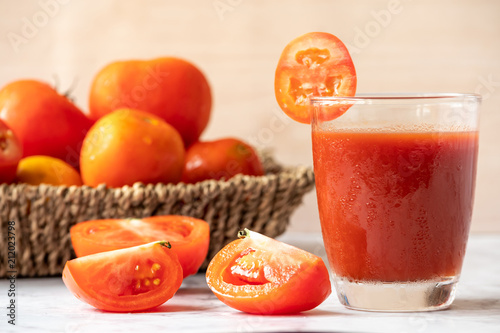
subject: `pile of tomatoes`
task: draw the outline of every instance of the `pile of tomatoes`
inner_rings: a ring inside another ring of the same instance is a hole
[[[88,113],[84,113],[68,97],[58,92],[48,84],[35,80],[19,80],[6,85],[0,91],[0,182],[17,182],[35,185],[43,183],[55,185],[86,185],[94,187],[103,183],[111,187],[119,187],[137,182],[148,183],[192,183],[208,179],[227,179],[239,173],[258,176],[263,174],[262,165],[253,147],[236,138],[227,138],[204,142],[199,140],[210,119],[212,100],[210,86],[205,76],[194,64],[178,58],[167,57],[146,61],[117,61],[106,66],[96,74],[90,88]]]

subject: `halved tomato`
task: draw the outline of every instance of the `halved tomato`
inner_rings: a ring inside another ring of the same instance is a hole
[[[328,270],[321,258],[308,252],[246,229],[238,234],[240,239],[232,242],[223,248],[211,261],[206,273],[207,283],[218,299],[234,309],[255,314],[284,314],[295,313],[313,309],[324,301],[331,294],[331,287]]]
[[[162,304],[172,297],[182,284],[182,268],[174,251],[171,251],[169,242],[161,241],[124,249],[95,254],[71,260],[67,262],[64,268],[62,278],[66,286],[76,297],[101,310],[117,312],[135,312],[150,309]]]
[[[168,240],[172,245],[172,250],[176,252],[183,269],[184,277],[196,273],[207,255],[210,235],[208,222],[187,216],[171,215],[165,216],[156,216],[139,219],[117,219],[95,220],[79,223],[72,227],[70,231],[73,247],[77,256],[80,257],[96,253],[125,248],[160,240]]]
[[[276,69],[275,78],[275,94],[277,101],[284,112],[293,119],[302,123],[311,123],[309,97],[354,96],[357,82],[355,69],[349,53],[344,44],[334,35],[322,32],[312,32],[301,36],[290,42],[283,50]],[[332,120],[348,109],[344,107],[331,114]]]

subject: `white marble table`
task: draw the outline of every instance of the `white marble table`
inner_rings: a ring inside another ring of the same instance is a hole
[[[500,332],[500,235],[472,235],[470,239],[464,267],[455,302],[449,310],[435,312],[398,314],[392,313],[378,313],[355,311],[343,308],[334,294],[316,309],[298,315],[282,316],[268,316],[248,315],[232,309],[217,300],[208,288],[202,274],[188,277],[174,298],[152,312],[129,314],[104,313],[91,307],[75,298],[65,287],[60,278],[17,279],[16,286],[18,296],[16,300],[17,310],[15,327],[7,323],[8,281],[0,280],[0,332],[148,332],[155,331],[171,332],[384,332],[482,332]],[[320,234],[285,234],[281,239],[323,256]]]

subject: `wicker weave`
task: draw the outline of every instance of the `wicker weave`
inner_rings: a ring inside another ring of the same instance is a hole
[[[301,202],[303,195],[314,187],[314,175],[312,169],[305,167],[283,168],[272,160],[269,155],[265,153],[264,164],[266,176],[254,177],[239,175],[227,181],[206,181],[195,184],[154,184],[145,185],[138,183],[131,187],[109,188],[102,186],[95,188],[84,186],[80,187],[52,186],[47,185],[31,186],[23,184],[14,185],[0,184],[0,277],[7,277],[7,256],[8,248],[7,239],[8,221],[15,221],[16,260],[17,276],[47,276],[61,274],[65,262],[74,257],[70,237],[69,230],[75,223],[92,219],[142,217],[157,215],[178,214],[204,219],[210,224],[211,234],[209,253],[201,269],[206,268],[210,259],[226,244],[235,239],[238,229],[247,228],[274,237],[284,232],[292,212]]]

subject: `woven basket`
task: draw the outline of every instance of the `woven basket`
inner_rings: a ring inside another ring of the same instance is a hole
[[[0,185],[0,277],[6,277],[9,270],[7,259],[8,253],[7,237],[9,221],[15,222],[16,261],[15,269],[18,276],[28,277],[57,275],[61,274],[66,261],[75,257],[72,247],[69,230],[75,223],[93,219],[141,217],[172,214],[185,215],[203,219],[210,224],[210,245],[207,257],[200,269],[205,269],[213,256],[225,245],[236,238],[238,229],[247,228],[274,237],[283,233],[287,227],[290,215],[301,202],[304,194],[312,190],[314,183],[314,175],[312,169],[307,167],[293,167],[285,168],[274,162],[269,153],[263,153],[262,158],[266,176],[254,177],[239,175],[225,181],[208,180],[194,184],[154,184],[145,185],[138,183],[120,188],[108,188],[102,185],[95,188],[84,186],[79,187],[53,186],[46,185],[32,186],[24,184]]]

